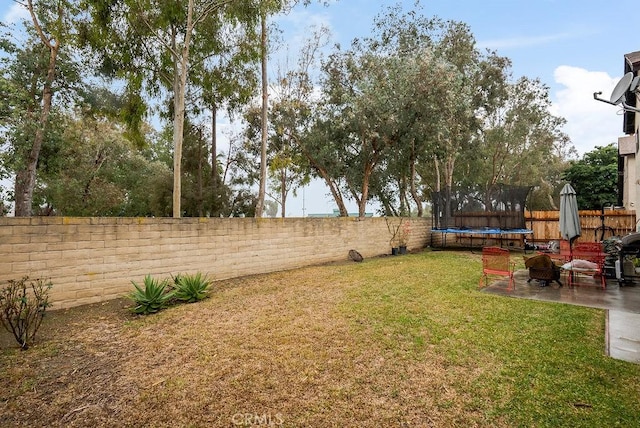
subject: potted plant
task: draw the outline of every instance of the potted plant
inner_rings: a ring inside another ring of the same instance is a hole
[[[406,219],[401,222],[398,232],[399,254],[407,254],[407,246],[409,239],[411,231],[411,223]]]
[[[395,218],[398,219],[397,225],[393,220],[386,216],[385,219],[389,232],[391,236],[390,241],[392,255],[406,254],[407,249],[406,247],[410,231],[410,223],[401,217]]]

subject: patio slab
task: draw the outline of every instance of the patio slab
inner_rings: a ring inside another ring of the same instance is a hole
[[[615,310],[609,310],[607,320],[607,354],[613,358],[636,363],[640,363],[640,315],[632,313]]]
[[[565,275],[561,278],[562,287],[555,283],[549,286],[542,287],[538,281],[534,280],[528,283],[528,270],[518,270],[514,275],[515,283],[515,290],[507,290],[508,282],[503,279],[498,280],[483,289],[483,292],[511,297],[553,302],[597,308],[607,310],[606,347],[607,354],[613,358],[640,364],[640,285],[631,285],[620,287],[616,279],[607,279],[607,289],[599,288],[599,282],[589,278],[581,282],[580,286],[569,288],[567,284],[567,279]]]

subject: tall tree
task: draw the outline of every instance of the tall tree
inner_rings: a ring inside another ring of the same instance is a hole
[[[265,204],[267,178],[268,112],[269,105],[268,92],[268,77],[267,70],[268,66],[269,42],[270,38],[268,32],[268,27],[267,23],[269,15],[276,12],[287,11],[296,4],[301,3],[308,5],[311,0],[260,0],[261,9],[260,12],[260,31],[261,61],[261,135],[260,158],[259,188],[255,214],[256,217],[262,217]],[[325,1],[321,3],[328,4]]]
[[[259,189],[255,212],[255,217],[262,217],[263,213],[265,198],[267,175],[267,165],[268,119],[268,87],[267,64],[268,42],[267,27],[267,9],[261,10],[260,23],[261,27],[260,34],[261,56],[261,131]]]
[[[173,217],[182,216],[181,201],[181,172],[182,150],[188,83],[194,82],[190,78],[190,70],[193,64],[201,64],[218,50],[222,41],[235,44],[236,40],[226,40],[220,29],[227,28],[221,22],[253,28],[259,15],[259,10],[254,0],[205,0],[171,1],[149,0],[114,0],[106,3],[100,0],[88,0],[93,21],[97,26],[88,25],[87,38],[101,56],[103,68],[115,76],[126,79],[132,107],[131,109],[133,122],[147,108],[139,93],[145,88],[149,94],[158,94],[162,88],[157,83],[162,83],[172,96],[173,150],[174,160]]]
[[[269,116],[270,144],[268,149],[269,157],[269,172],[271,187],[279,194],[271,197],[280,203],[282,217],[286,217],[286,208],[288,195],[291,191],[295,196],[298,188],[309,183],[311,175],[311,170],[308,160],[300,149],[299,140],[303,131],[309,128],[317,100],[314,99],[314,83],[312,79],[312,69],[319,61],[320,50],[327,44],[329,34],[327,28],[322,27],[314,30],[296,55],[297,59],[296,66],[292,69],[278,69],[277,85],[274,85],[271,109]]]
[[[43,49],[48,55],[46,67],[41,70],[32,70],[33,81],[34,85],[29,92],[34,105],[26,111],[34,119],[35,127],[32,141],[21,166],[16,170],[15,187],[14,195],[15,199],[15,216],[32,216],[33,194],[36,184],[38,162],[46,134],[53,101],[56,76],[56,68],[60,51],[68,41],[70,34],[69,16],[73,15],[71,2],[62,1],[53,2],[41,1],[35,4],[33,0],[27,0],[25,6],[29,12],[33,29]]]
[[[548,183],[560,184],[560,173],[564,168],[564,159],[568,149],[568,137],[560,131],[565,120],[551,114],[548,88],[537,79],[522,78],[513,83],[504,80],[504,90],[501,96],[478,111],[477,115],[481,120],[481,128],[473,137],[471,149],[462,154],[459,181],[465,187],[476,186],[480,189],[488,189],[498,183],[507,183],[517,185],[536,186],[538,193],[544,188],[547,196],[554,192],[556,186],[547,186]]]
[[[357,203],[360,217],[365,215],[366,205],[370,197],[370,185],[372,178],[389,153],[389,149],[398,138],[397,116],[393,110],[395,103],[393,96],[394,79],[390,75],[387,58],[377,56],[367,52],[360,54],[360,48],[356,42],[352,51],[332,53],[324,67],[323,92],[324,101],[321,105],[314,131],[319,136],[306,138],[304,150],[312,161],[323,160],[322,169],[335,179],[340,176],[348,193]]]
[[[224,195],[226,195],[225,183],[221,181],[221,170],[218,165],[219,159],[217,136],[217,117],[219,112],[226,108],[227,115],[232,118],[247,105],[256,92],[258,78],[252,58],[259,58],[259,46],[251,40],[255,35],[255,31],[248,27],[222,22],[224,28],[220,33],[231,34],[230,38],[236,40],[235,44],[223,43],[218,43],[215,53],[200,64],[194,64],[191,75],[197,87],[201,87],[203,91],[202,101],[204,110],[208,108],[211,112],[211,146],[210,150],[211,178],[211,196],[208,210],[212,215],[217,216],[226,211],[226,203]],[[199,111],[195,107],[194,114]]]

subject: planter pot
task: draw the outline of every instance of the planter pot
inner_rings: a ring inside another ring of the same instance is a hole
[[[392,247],[391,251],[391,255],[395,255],[394,256],[399,254],[399,248],[397,247]]]
[[[407,247],[405,246],[400,246],[399,249],[399,254],[404,255],[402,254],[407,254]]]

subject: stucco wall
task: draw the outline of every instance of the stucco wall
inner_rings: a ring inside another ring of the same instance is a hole
[[[141,281],[147,273],[161,278],[182,273],[203,272],[215,280],[288,269],[331,261],[346,260],[350,249],[357,249],[365,258],[390,253],[390,235],[384,218],[301,218],[279,219],[229,218],[85,218],[51,217],[16,218],[0,218],[0,283],[27,275],[31,278],[50,278],[54,285],[50,293],[54,309],[102,301],[121,296],[132,289],[130,280]],[[409,249],[421,248],[429,244],[431,224],[430,219],[412,219]]]

